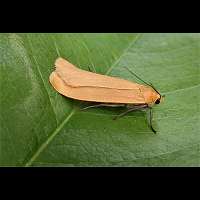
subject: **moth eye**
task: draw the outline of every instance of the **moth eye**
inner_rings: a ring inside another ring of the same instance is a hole
[[[155,102],[155,104],[159,104],[160,103],[160,99],[157,99]]]

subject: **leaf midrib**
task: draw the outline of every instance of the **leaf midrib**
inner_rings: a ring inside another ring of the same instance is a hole
[[[25,167],[31,166],[32,164],[43,151],[49,144],[59,132],[64,126],[71,118],[75,113],[76,109],[74,108],[73,108],[69,115],[68,115],[64,121],[60,123],[60,124],[47,139],[45,142],[43,142],[37,150],[32,156],[25,164]],[[113,68],[116,64],[129,49],[131,47],[141,38],[142,34],[137,34],[136,36],[129,44],[124,50],[121,54],[118,59],[114,61],[114,62],[105,74],[107,75],[108,74],[112,71]],[[42,80],[42,75],[41,78]]]

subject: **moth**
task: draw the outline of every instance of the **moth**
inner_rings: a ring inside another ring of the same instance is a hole
[[[103,75],[80,69],[75,66],[66,60],[62,58],[58,58],[55,62],[55,69],[50,75],[49,80],[54,89],[61,94],[65,96],[73,99],[96,103],[83,109],[105,106],[116,107],[125,107],[128,109],[126,111],[118,115],[115,119],[123,116],[130,112],[143,109],[150,109],[150,119],[149,124],[152,131],[156,133],[152,125],[152,105],[160,103],[163,96],[154,88],[152,84],[147,83],[140,78],[128,68],[129,72],[136,76],[138,79],[144,81],[145,85],[140,84],[126,80],[120,78]]]

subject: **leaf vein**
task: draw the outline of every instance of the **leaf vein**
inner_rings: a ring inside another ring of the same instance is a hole
[[[131,46],[135,44],[139,39],[140,37],[141,39],[142,34],[138,34],[134,39],[133,41],[129,43],[128,48],[127,46],[119,57],[111,66],[107,71],[105,74],[108,75],[112,70],[116,64],[117,64],[124,54],[126,54],[128,50],[129,50]]]
[[[163,92],[163,94],[169,94],[176,93],[180,91],[193,89],[200,86],[200,84],[196,84],[198,85],[193,85],[193,86],[179,89],[170,91],[168,92]]]
[[[72,110],[65,120],[58,126],[48,138],[43,144],[42,142],[42,144],[31,158],[25,165],[27,168],[27,166],[31,166],[31,165],[41,153],[48,145],[55,137],[67,122],[68,122],[75,112],[75,109],[72,109]]]
[[[56,126],[58,123],[58,122],[55,111],[52,104],[49,94],[45,85],[45,82],[42,76],[42,74],[39,67],[38,63],[35,57],[33,55],[33,58],[36,64],[36,67],[40,75],[41,79],[43,83],[44,89],[45,89],[50,103],[54,116],[54,117],[56,121]]]

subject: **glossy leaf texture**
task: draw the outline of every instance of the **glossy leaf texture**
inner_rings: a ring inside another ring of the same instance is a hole
[[[98,33],[94,34],[66,34],[0,34],[0,166],[200,166],[200,34],[102,34]],[[137,111],[115,121],[113,117],[125,110],[121,108],[95,108],[84,111],[79,110],[87,104],[85,103],[69,99],[58,94],[49,83],[48,79],[50,74],[54,69],[54,61],[60,56],[67,59],[78,67],[86,70],[91,69],[95,72],[123,78],[142,83],[125,69],[125,65],[146,81],[151,82],[165,97],[164,102],[153,107],[153,125],[158,132],[154,135],[149,128],[145,111]]]

